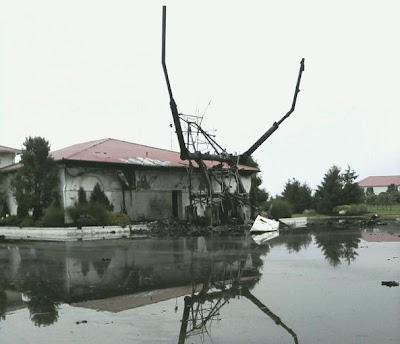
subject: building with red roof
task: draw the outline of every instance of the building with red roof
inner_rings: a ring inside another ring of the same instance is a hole
[[[358,185],[364,189],[364,191],[371,187],[373,188],[375,194],[378,194],[382,192],[386,192],[389,185],[393,184],[396,186],[396,190],[400,191],[400,175],[396,175],[392,176],[370,176],[358,182]]]
[[[60,197],[65,208],[72,206],[78,201],[78,191],[81,187],[86,192],[88,200],[95,185],[99,184],[114,207],[114,211],[121,211],[127,213],[132,220],[153,220],[166,218],[172,215],[181,219],[186,218],[185,209],[190,205],[189,192],[189,187],[200,195],[206,192],[204,180],[197,165],[193,161],[194,173],[190,181],[188,172],[189,166],[189,161],[180,159],[180,153],[139,144],[109,138],[73,145],[50,153],[59,166],[59,189]],[[251,184],[251,176],[259,170],[253,167],[238,165],[238,173],[245,190],[249,193]],[[0,172],[11,174],[21,166],[16,164],[0,169]],[[16,213],[16,205],[9,192],[9,207],[12,213]],[[234,193],[238,187],[238,183],[230,181],[230,188],[229,192]],[[200,216],[205,213],[205,206],[200,203],[197,211]],[[211,169],[219,162],[207,161],[206,168]],[[219,190],[224,186],[213,180],[214,190]]]

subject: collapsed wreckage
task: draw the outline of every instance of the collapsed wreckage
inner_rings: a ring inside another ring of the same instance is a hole
[[[195,116],[186,115],[178,112],[177,105],[174,98],[165,60],[166,52],[166,6],[163,6],[162,25],[162,65],[169,95],[171,112],[180,149],[180,158],[189,162],[188,172],[189,176],[189,204],[187,211],[190,219],[197,219],[197,207],[200,206],[205,209],[205,213],[208,224],[213,225],[234,218],[246,223],[250,220],[250,207],[249,196],[244,187],[238,171],[240,164],[245,165],[248,158],[277,130],[279,126],[295,109],[301,79],[304,68],[304,57],[300,63],[300,67],[291,108],[279,121],[274,123],[248,150],[241,154],[230,154],[217,143],[214,137],[201,127],[201,120],[196,120]],[[195,168],[200,170],[201,176],[206,187],[204,192],[193,191],[192,180]],[[207,145],[208,152],[200,151],[198,142],[200,136]],[[206,165],[205,161],[212,162]]]

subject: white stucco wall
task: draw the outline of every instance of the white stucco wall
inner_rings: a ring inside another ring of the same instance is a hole
[[[7,155],[3,153],[0,153],[0,168],[2,168],[6,166],[12,165],[14,162],[14,155]]]
[[[131,188],[123,191],[123,187],[119,178],[117,170],[109,170],[89,168],[63,168],[60,177],[60,183],[62,186],[63,197],[62,197],[65,207],[73,206],[78,200],[78,191],[81,186],[86,191],[87,199],[89,200],[94,187],[98,182],[114,207],[114,212],[123,211],[125,197],[125,206],[129,216],[134,220],[139,220],[146,219],[150,220],[169,217],[172,212],[172,190],[179,191],[182,193],[187,193],[187,176],[185,172],[157,171],[149,171],[137,170],[133,172],[135,181]],[[181,196],[182,201],[186,201],[186,197]],[[184,215],[181,208],[180,213],[181,217]],[[181,206],[184,202],[179,202]]]
[[[173,192],[177,193],[178,218],[185,219],[185,208],[190,205],[189,196],[189,177],[187,171],[183,170],[162,169],[154,170],[132,169],[130,176],[133,182],[123,193],[123,179],[127,183],[128,178],[119,170],[79,167],[67,168],[61,165],[59,172],[59,189],[61,201],[65,208],[72,206],[78,201],[78,191],[81,186],[86,192],[87,200],[90,200],[90,195],[97,182],[101,187],[114,207],[115,212],[124,211],[124,198],[126,211],[133,221],[162,219],[170,217],[173,212]],[[17,206],[9,185],[11,174],[6,174],[2,182],[2,187],[7,193],[7,201],[11,215],[17,213]],[[192,181],[192,189],[206,193],[206,187],[201,181],[200,174],[194,174]],[[251,176],[241,178],[245,190],[249,192],[251,184]],[[205,210],[202,205],[197,204],[197,212],[198,216],[204,216]],[[213,185],[214,191],[219,192],[222,187],[214,180]],[[231,181],[231,192],[235,192],[236,183]]]
[[[377,195],[383,192],[387,192],[388,186],[376,186],[374,187],[373,188],[374,194]],[[363,187],[364,193],[369,188],[367,187]],[[400,187],[398,186],[396,186],[397,190],[400,190]]]
[[[0,187],[0,191],[3,191],[5,194],[7,204],[9,209],[10,215],[15,215],[17,212],[17,204],[13,195],[11,191],[10,182],[11,178],[11,174],[5,174],[2,179]]]
[[[60,187],[62,194],[62,199],[65,207],[73,206],[78,200],[78,191],[81,186],[86,191],[87,199],[90,200],[90,195],[96,183],[99,183],[105,193],[110,201],[114,206],[114,212],[123,211],[125,197],[125,206],[128,214],[132,220],[153,220],[171,217],[173,207],[172,192],[175,191],[178,195],[178,215],[182,220],[185,216],[185,208],[190,204],[189,199],[189,180],[188,173],[184,170],[180,171],[167,169],[163,170],[148,170],[136,169],[131,172],[131,176],[134,181],[132,187],[122,192],[121,178],[126,179],[122,174],[116,170],[110,170],[91,168],[65,168],[63,167],[60,172]],[[197,173],[192,180],[192,186],[194,190],[205,190],[205,186],[201,182],[200,176]],[[251,177],[244,177],[242,181],[247,192],[249,192],[251,184]],[[198,206],[196,214],[203,216],[205,210]],[[215,182],[213,186],[215,191],[220,191],[220,185]],[[231,183],[233,193],[236,187],[236,183]]]

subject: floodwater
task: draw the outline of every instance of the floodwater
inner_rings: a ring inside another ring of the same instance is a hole
[[[382,286],[382,281],[400,281],[400,223],[377,228],[336,230],[316,227],[284,233],[262,246],[254,247],[249,236],[165,239],[83,241],[69,242],[12,242],[0,243],[0,343],[254,343],[400,343],[400,286]]]

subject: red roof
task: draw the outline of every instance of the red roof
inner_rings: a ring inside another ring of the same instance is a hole
[[[97,140],[78,144],[55,151],[50,153],[56,161],[64,160],[75,161],[83,161],[125,164],[160,167],[188,167],[190,162],[180,159],[180,153],[176,152],[128,142],[109,138],[107,139]],[[239,165],[239,169],[257,172],[257,168]],[[206,166],[211,167],[217,164],[217,162],[207,161]]]
[[[368,187],[389,186],[391,184],[395,184],[396,186],[400,186],[400,175],[396,175],[398,176],[371,176],[364,179],[358,182],[359,186],[366,187]]]
[[[1,146],[0,144],[0,153],[12,153],[14,154],[19,153],[22,151],[20,150],[4,146]]]

